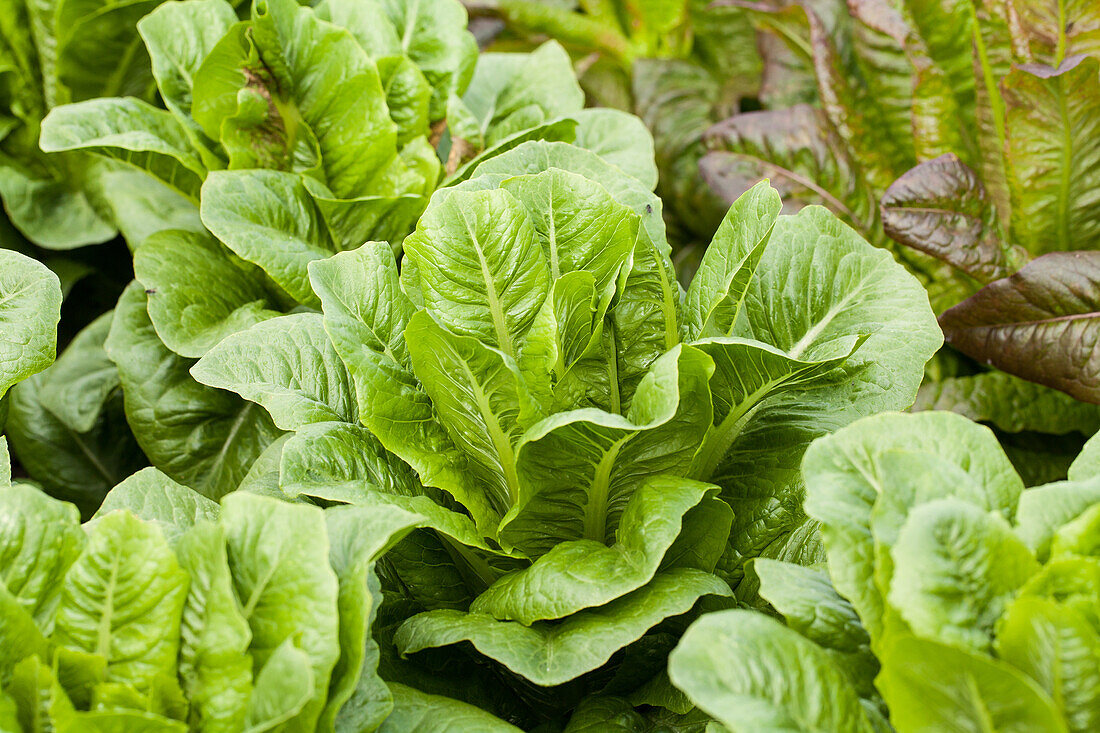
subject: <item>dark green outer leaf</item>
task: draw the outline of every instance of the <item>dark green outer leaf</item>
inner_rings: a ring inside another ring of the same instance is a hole
[[[53,495],[77,504],[86,518],[93,513],[108,490],[133,472],[147,465],[148,461],[126,428],[121,395],[116,392],[111,400],[103,406],[91,429],[85,432],[78,432],[53,415],[41,402],[40,391],[45,374],[35,376],[19,385],[13,392],[7,428],[14,453],[27,472]]]
[[[1000,430],[1008,432],[1032,431],[1060,435],[1076,432],[1086,436],[1095,434],[1100,428],[1100,407],[1078,401],[1061,392],[999,372],[987,372],[971,376],[951,378],[924,384],[919,391],[912,411],[935,410],[950,410],[966,416],[971,420],[988,423]]]
[[[87,4],[72,2],[56,2],[55,22],[58,29],[57,68],[58,83],[66,89],[65,100],[76,102],[96,97],[127,96],[147,98],[153,89],[148,56],[135,29],[136,23],[163,0],[129,0],[122,2],[98,2]]]
[[[108,311],[83,329],[72,341],[51,368],[44,374],[40,394],[41,404],[63,423],[76,432],[83,433],[91,430],[113,392],[119,387],[117,369],[104,350],[104,343],[113,319],[113,311]]]
[[[378,729],[378,733],[460,733],[477,731],[481,733],[517,733],[519,729],[475,706],[438,695],[430,695],[398,683],[390,683],[389,687],[394,699],[394,710]]]
[[[991,283],[969,299],[945,312],[940,320],[947,342],[969,356],[1026,379],[1061,390],[1081,400],[1100,403],[1100,282],[1100,253],[1095,252],[1050,253],[1033,261],[1011,276]]]
[[[68,180],[61,180],[51,177],[41,177],[16,165],[0,166],[0,194],[3,198],[4,208],[14,225],[29,239],[39,246],[50,249],[65,250],[109,240],[117,233],[115,228],[93,204],[82,184],[90,170],[88,166],[77,163],[71,155],[55,155],[55,161],[64,169],[59,174]]]
[[[168,230],[155,233],[139,249],[134,258],[135,277],[145,289],[148,313],[163,344],[182,357],[199,358],[226,336],[278,315],[280,308],[260,269],[242,261],[206,232]]]
[[[116,317],[106,343],[107,352],[116,363],[125,395],[127,419],[139,444],[154,465],[175,480],[211,498],[218,498],[236,489],[254,460],[280,433],[262,409],[231,393],[206,387],[195,381],[188,372],[194,362],[170,351],[159,339],[148,316],[146,297],[140,285],[132,283],[124,292],[116,311]]]
[[[309,284],[308,265],[311,261],[328,257],[336,251],[320,212],[299,175],[276,170],[217,171],[209,175],[203,185],[200,212],[203,223],[215,237],[238,256],[258,266],[276,283],[300,303],[316,307],[319,303]]]
[[[541,622],[529,627],[513,621],[498,621],[487,615],[444,610],[420,614],[403,623],[395,639],[399,650],[407,655],[428,648],[470,641],[483,654],[500,662],[518,674],[540,686],[558,685],[598,668],[609,660],[614,652],[635,641],[663,619],[689,612],[699,598],[710,595],[727,596],[729,587],[713,575],[694,569],[673,569],[657,575],[649,584],[600,608],[581,611],[559,622]]]
[[[43,120],[41,146],[47,152],[86,150],[143,170],[191,200],[197,202],[205,168],[194,153],[184,128],[170,113],[133,98],[100,98],[56,108]]]

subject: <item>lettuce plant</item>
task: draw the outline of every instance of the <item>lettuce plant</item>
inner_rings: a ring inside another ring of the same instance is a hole
[[[235,489],[257,455],[280,433],[263,412],[234,396],[193,382],[188,367],[222,337],[275,315],[320,305],[308,282],[307,263],[376,239],[400,246],[438,185],[458,183],[477,164],[528,139],[576,139],[653,185],[652,144],[640,122],[615,111],[581,111],[583,98],[562,48],[550,43],[529,54],[479,54],[459,3],[328,1],[311,10],[288,0],[257,3],[243,22],[223,0],[190,0],[165,4],[138,23],[166,111],[132,97],[92,99],[55,108],[43,124],[42,146],[49,151],[91,153],[172,194],[159,208],[156,222],[130,236],[138,284],[122,298],[116,313],[93,323],[77,338],[78,349],[35,384],[19,389],[11,436],[25,468],[55,494],[77,499],[74,487],[82,485],[81,509],[92,512],[105,491],[148,461],[176,480],[215,498]],[[123,440],[122,402],[136,440]]]
[[[731,731],[781,728],[868,731],[891,728],[900,731],[959,729],[1090,731],[1100,724],[1100,567],[1096,551],[1100,528],[1100,490],[1094,441],[1071,467],[1069,480],[1027,490],[990,431],[950,412],[870,416],[817,442],[805,453],[806,511],[819,521],[828,559],[824,570],[761,559],[752,564],[763,597],[778,620],[753,611],[738,610],[712,614],[693,625],[671,656],[669,672],[673,683]]]
[[[900,177],[885,193],[882,204],[887,233],[901,243],[941,259],[984,285],[979,292],[942,314],[941,323],[948,343],[972,358],[1095,404],[1100,401],[1100,383],[1090,345],[1095,339],[1095,284],[1100,261],[1092,250],[1100,249],[1100,207],[1084,181],[1100,156],[1095,130],[1100,121],[1100,50],[1088,30],[1100,16],[1089,3],[1065,8],[1063,16],[1051,16],[1043,2],[1020,2],[1014,9],[1019,18],[999,15],[993,7],[970,24],[983,40],[984,57],[976,57],[977,81],[970,81],[972,100],[959,99],[964,120],[977,120],[977,139],[953,147],[953,152],[920,164]],[[944,66],[971,58],[970,45],[956,38],[936,61]]]
[[[369,635],[380,598],[374,569],[377,558],[416,524],[417,516],[393,507],[342,507],[326,511],[241,492],[218,505],[150,468],[137,473],[113,489],[94,518],[81,527],[75,507],[51,498],[29,484],[10,484],[6,456],[0,455],[0,502],[5,520],[0,528],[0,556],[5,560],[0,592],[0,724],[5,731],[259,731],[414,731],[424,708],[478,730],[516,730],[480,710],[396,684],[385,685],[378,675],[378,648]]]
[[[392,603],[408,609],[395,625],[393,644],[405,656],[466,643],[534,709],[568,707],[576,695],[608,687],[629,689],[661,674],[663,652],[692,608],[729,596],[747,556],[813,557],[820,554],[813,523],[802,513],[798,461],[808,442],[862,415],[911,403],[927,360],[941,343],[924,290],[902,268],[820,207],[781,218],[779,195],[763,183],[733,205],[686,293],[675,282],[658,199],[640,182],[591,152],[568,144],[532,141],[479,165],[470,180],[437,193],[405,244],[400,270],[388,244],[376,242],[311,263],[308,274],[324,313],[294,313],[264,321],[219,341],[190,371],[203,384],[234,392],[266,409],[275,425],[292,434],[264,452],[241,488],[303,500],[400,507],[426,517],[421,529],[387,556],[384,578]]]

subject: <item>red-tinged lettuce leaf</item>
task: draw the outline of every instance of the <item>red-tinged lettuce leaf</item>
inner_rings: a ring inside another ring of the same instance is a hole
[[[960,103],[953,93],[949,74],[933,60],[928,43],[915,27],[911,19],[887,0],[851,0],[849,7],[854,19],[855,52],[869,92],[879,110],[886,141],[893,144],[879,151],[888,157],[894,169],[919,160],[926,160],[948,151],[960,151],[969,161],[970,146],[960,123]]]
[[[833,130],[821,110],[804,104],[783,110],[750,112],[734,116],[712,127],[707,133],[707,142],[712,151],[703,158],[699,166],[704,179],[718,194],[731,203],[758,181],[767,178],[777,187],[788,208],[797,208],[811,203],[824,205],[865,233],[875,228],[874,194],[865,184],[845,144]]]
[[[957,13],[974,13],[973,20],[961,22],[971,27],[965,47],[973,48],[972,44],[979,41],[981,52],[971,51],[974,86],[974,118],[981,164],[980,170],[984,182],[1002,219],[1008,222],[1010,209],[1005,155],[1005,105],[998,82],[1008,74],[1015,58],[1010,31],[1012,18],[1008,17],[1006,5],[990,3],[975,11],[970,3],[965,2]],[[954,22],[955,14],[946,22]]]
[[[881,201],[882,220],[886,234],[896,241],[944,261],[984,283],[1007,276],[1011,272],[1005,245],[1001,238],[996,212],[978,175],[954,154],[950,153],[920,164],[904,174],[887,189]]]
[[[1100,403],[1100,292],[1100,252],[1076,252],[1072,253],[1052,253],[1036,259],[1011,276],[991,283],[967,300],[942,314],[940,320],[947,342],[969,356],[1026,379],[1061,390],[1081,400]]]
[[[1012,211],[1012,239],[1034,254],[1063,250],[1093,249],[1100,246],[1100,190],[1092,179],[1100,165],[1100,60],[1081,56],[1066,59],[1058,68],[1035,64],[1016,66],[1001,83],[1005,104],[1006,141],[1005,152]]]
[[[1100,5],[1093,0],[1063,0],[1058,2],[1045,1],[1017,3],[1016,9],[1020,16],[1019,25],[1031,55],[1037,62],[1055,65],[1068,56],[1083,54],[1100,57]]]
[[[833,129],[850,150],[857,161],[867,182],[880,191],[890,183],[893,168],[903,167],[913,158],[902,151],[889,129],[881,102],[872,89],[861,82],[858,66],[848,62],[842,43],[843,32],[823,21],[820,15],[812,10],[806,9],[805,15],[814,70],[817,80],[820,106]]]
[[[720,190],[698,184],[699,160],[706,152],[702,139],[708,127],[721,117],[716,108],[721,95],[719,84],[705,68],[683,61],[664,59],[643,59],[634,64],[633,89],[636,111],[653,134],[657,164],[660,174],[657,192],[673,215],[675,222],[685,230],[681,235],[696,236],[706,239],[713,234],[732,198],[725,197]]]

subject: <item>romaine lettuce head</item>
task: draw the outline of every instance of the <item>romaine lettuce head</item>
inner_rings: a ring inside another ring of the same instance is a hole
[[[469,179],[437,191],[405,245],[400,268],[389,245],[376,241],[310,264],[308,276],[324,311],[269,319],[219,341],[191,370],[198,381],[260,404],[291,437],[268,450],[247,488],[313,501],[401,507],[426,519],[386,560],[386,590],[418,613],[397,626],[392,640],[405,656],[466,642],[530,700],[537,689],[568,684],[570,690],[639,684],[660,675],[664,654],[656,651],[624,681],[622,661],[672,638],[699,609],[724,604],[742,578],[745,558],[764,555],[813,560],[822,554],[814,523],[802,511],[798,464],[808,442],[863,415],[910,405],[926,362],[941,342],[926,295],[915,279],[822,208],[780,218],[780,198],[765,182],[733,205],[686,294],[676,283],[661,219],[661,202],[637,179],[590,151],[560,142],[531,141],[479,165]]]
[[[379,648],[370,635],[381,599],[375,562],[423,519],[396,507],[337,507],[327,510],[240,491],[217,504],[150,468],[136,473],[113,489],[94,518],[81,527],[77,509],[25,484],[7,485],[7,455],[0,450],[0,473],[5,483],[0,495],[0,556],[5,560],[0,585],[0,721],[10,730],[243,731],[418,730],[425,708],[446,719],[464,721],[474,730],[517,731],[491,714],[458,701],[383,682],[378,673]]]
[[[887,724],[899,731],[942,729],[958,725],[1009,730],[1088,731],[1100,722],[1100,559],[1100,483],[1090,449],[1074,464],[1072,480],[1026,489],[990,430],[949,412],[886,414],[866,418],[815,442],[805,454],[806,511],[819,522],[828,560],[819,571],[763,559],[753,561],[761,596],[786,625],[756,612],[734,611],[710,615],[688,630],[670,662],[671,681],[730,730],[760,730],[796,723],[804,728],[878,730]]]

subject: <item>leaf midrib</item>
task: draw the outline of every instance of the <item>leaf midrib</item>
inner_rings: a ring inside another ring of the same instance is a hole
[[[465,214],[462,214],[462,220],[478,259],[484,281],[486,285],[486,295],[498,342],[502,351],[510,357],[515,358],[514,346],[506,325],[502,304],[494,284],[483,249]]]

